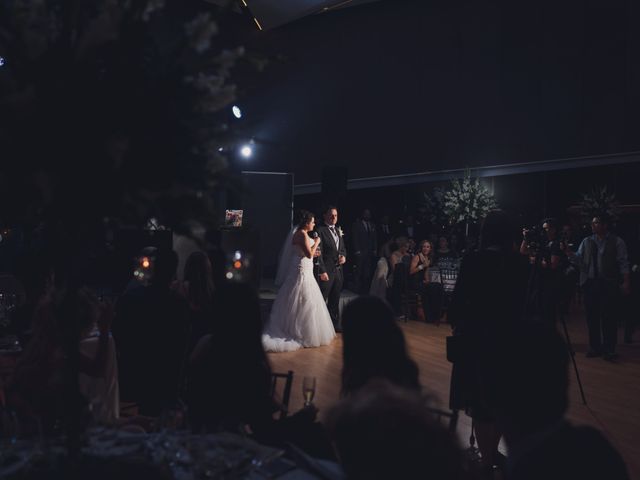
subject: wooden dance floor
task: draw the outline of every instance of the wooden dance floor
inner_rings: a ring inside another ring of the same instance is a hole
[[[632,345],[619,344],[618,349],[620,357],[616,363],[609,363],[600,358],[586,359],[587,334],[582,311],[575,311],[567,323],[572,342],[576,351],[576,358],[588,405],[582,404],[574,370],[570,364],[570,405],[568,418],[576,424],[588,424],[602,431],[622,454],[627,464],[631,479],[640,480],[640,342],[638,338]],[[304,375],[317,377],[317,389],[314,402],[320,410],[319,416],[322,420],[332,405],[339,399],[342,345],[341,336],[336,339],[330,346],[300,350],[295,352],[268,354],[274,371],[293,370],[295,374],[290,406],[293,412],[303,405],[301,386]],[[451,332],[448,324],[438,326],[412,321],[399,323],[404,332],[412,356],[419,366],[422,385],[436,396],[442,407],[447,408],[451,367],[445,356],[445,337]],[[467,447],[470,430],[470,419],[462,413],[458,427],[461,444]],[[618,336],[622,340],[622,331]]]

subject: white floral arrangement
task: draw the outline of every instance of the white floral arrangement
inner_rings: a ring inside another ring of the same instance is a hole
[[[582,199],[579,205],[581,214],[585,221],[590,221],[593,217],[604,214],[608,215],[610,219],[614,222],[619,219],[621,213],[619,204],[614,193],[609,192],[606,186],[602,187],[596,187],[590,192],[582,195]]]
[[[467,172],[462,180],[457,179],[452,181],[451,187],[444,194],[443,210],[451,225],[464,222],[469,223],[476,223],[485,217],[491,210],[496,209],[498,205],[494,197],[486,187],[480,183],[479,178],[471,178],[470,174]]]
[[[344,237],[344,233],[341,227],[337,227],[337,232],[340,237]]]

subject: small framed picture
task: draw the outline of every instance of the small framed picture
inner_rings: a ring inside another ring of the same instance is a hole
[[[243,214],[243,210],[226,210],[225,215],[225,226],[238,227],[242,227]]]

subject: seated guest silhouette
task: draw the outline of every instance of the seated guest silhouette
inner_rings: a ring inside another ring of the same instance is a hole
[[[16,411],[27,433],[41,428],[44,433],[50,433],[57,421],[67,414],[70,405],[77,405],[77,396],[73,399],[68,395],[77,395],[78,380],[82,391],[84,382],[105,377],[110,358],[110,342],[109,333],[113,312],[111,308],[101,305],[90,290],[83,288],[70,288],[44,297],[36,309],[33,325],[33,337],[18,363],[7,390],[7,400],[10,407]],[[83,332],[97,323],[98,337],[91,355],[84,354],[80,340]],[[114,385],[114,378],[104,379],[107,385]],[[103,403],[115,400],[105,397]]]
[[[408,355],[404,335],[395,320],[393,310],[385,301],[373,296],[362,296],[349,303],[343,311],[343,350],[342,395],[349,395],[361,388],[372,379],[377,378],[385,379],[396,385],[415,391],[420,391],[419,372],[417,365]]]
[[[259,442],[281,446],[290,441],[311,454],[326,458],[334,457],[329,442],[320,424],[314,422],[317,410],[313,405],[281,420],[275,420],[273,415],[280,408],[271,391],[271,369],[262,344],[262,325],[259,299],[255,291],[249,285],[235,284],[226,284],[217,289],[214,295],[214,311],[216,321],[211,334],[204,336],[197,345],[189,359],[187,400],[192,428],[196,431],[214,432],[218,431],[251,432]]]
[[[188,305],[185,299],[170,287],[176,275],[177,255],[172,250],[159,250],[155,259],[154,272],[149,285],[135,288],[126,293],[119,301],[113,330],[120,356],[120,371],[122,398],[138,402],[141,415],[158,416],[165,408],[174,408],[181,386],[181,375],[185,362],[189,340]]]
[[[190,329],[189,352],[191,352],[201,337],[210,332],[211,322],[211,317],[213,313],[212,303],[213,295],[215,289],[213,279],[211,262],[207,254],[201,251],[197,251],[188,256],[184,270],[184,279],[181,285],[181,291],[187,300],[189,307],[189,319]]]
[[[459,480],[467,477],[462,453],[456,442],[442,426],[434,422],[427,409],[425,399],[414,391],[401,388],[383,380],[374,380],[353,395],[341,401],[330,415],[329,427],[341,462],[348,479],[405,479]]]
[[[557,332],[547,325],[532,325],[526,330],[503,333],[503,341],[495,342],[491,351],[481,362],[481,370],[497,422],[503,431],[509,452],[506,475],[510,480],[567,479],[594,480],[598,479],[625,480],[629,478],[623,460],[615,449],[599,431],[589,426],[574,426],[564,418],[568,405],[568,348]]]
[[[399,237],[394,240],[396,248],[390,255],[389,261],[391,284],[389,295],[389,299],[397,315],[400,316],[402,311],[401,299],[402,295],[406,293],[408,289],[409,273],[409,265],[407,260],[411,258],[409,251],[410,243],[406,237]]]

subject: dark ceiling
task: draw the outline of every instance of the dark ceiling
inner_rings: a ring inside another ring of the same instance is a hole
[[[534,2],[464,1],[384,0],[377,2],[306,17],[280,27],[252,34],[247,47],[285,60],[273,62],[243,100],[246,133],[257,139],[256,155],[242,169],[295,172],[297,184],[320,181],[323,165],[347,165],[350,178],[392,175],[445,169],[527,162],[640,150],[640,2],[620,0],[547,1]]]
[[[261,28],[265,29],[269,29],[280,26],[303,17],[319,13],[325,13],[334,9],[346,8],[378,0],[244,0],[251,14],[258,22]]]

